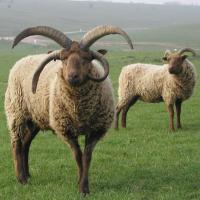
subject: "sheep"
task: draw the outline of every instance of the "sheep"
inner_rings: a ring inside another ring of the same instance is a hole
[[[15,171],[17,179],[21,184],[26,184],[30,175],[29,170],[28,159],[29,149],[32,141],[40,130],[51,130],[65,142],[72,150],[74,158],[77,164],[79,189],[80,193],[85,195],[89,193],[89,189],[88,174],[93,150],[97,142],[104,136],[111,125],[114,115],[114,101],[112,85],[108,76],[109,72],[109,65],[107,61],[101,53],[105,54],[106,51],[95,52],[90,50],[89,47],[102,37],[111,34],[120,34],[125,38],[131,48],[133,48],[132,42],[128,35],[121,29],[117,27],[109,25],[98,26],[86,33],[83,37],[80,42],[73,41],[60,31],[51,27],[41,26],[28,28],[21,32],[15,39],[13,43],[13,48],[23,39],[32,35],[41,35],[49,38],[61,45],[64,49],[51,52],[48,54],[44,54],[28,56],[18,61],[11,70],[9,76],[8,84],[5,96],[5,109],[8,125],[11,135],[11,141],[14,160]],[[81,134],[85,136],[85,147],[83,153],[78,142],[78,138]],[[90,62],[95,59],[101,63],[101,68]]]
[[[180,119],[182,102],[189,98],[192,94],[196,81],[196,70],[194,65],[187,59],[187,55],[182,54],[186,52],[191,52],[195,56],[195,51],[190,48],[184,48],[183,50],[171,52],[170,50],[166,50],[163,60],[168,62],[162,66],[157,65],[145,64],[138,63],[129,65],[123,68],[119,77],[119,86],[118,90],[119,100],[116,106],[114,125],[115,129],[118,129],[118,121],[120,112],[122,111],[122,127],[126,128],[126,118],[129,108],[133,105],[139,100],[146,102],[153,103],[163,102],[164,101],[167,106],[169,114],[170,120],[169,126],[171,131],[175,131],[173,117],[174,119],[174,103],[176,107],[177,119],[177,128],[182,128]]]

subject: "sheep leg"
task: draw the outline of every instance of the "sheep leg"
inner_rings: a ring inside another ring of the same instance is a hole
[[[126,128],[126,123],[127,113],[131,106],[135,104],[137,102],[138,98],[137,96],[134,96],[127,104],[122,110],[122,121],[121,121],[123,129],[124,128]]]
[[[29,151],[32,140],[33,140],[39,131],[40,129],[36,127],[33,127],[33,123],[29,124],[28,128],[28,132],[27,133],[23,139],[23,156],[24,168],[26,177],[28,178],[30,177],[29,168],[28,159],[29,155]]]
[[[82,152],[79,144],[78,141],[77,137],[73,137],[73,138],[68,139],[68,141],[67,141],[70,146],[70,147],[72,150],[74,159],[75,159],[77,164],[78,170],[78,184],[80,183],[82,175],[83,170],[82,161]]]
[[[170,129],[171,131],[175,131],[174,124],[174,106],[175,105],[171,104],[169,105],[168,106],[168,110],[170,119],[170,123],[169,126],[170,124]]]
[[[114,120],[114,127],[117,131],[118,129],[118,127],[119,115],[121,111],[124,106],[124,104],[122,104],[119,102],[116,107],[115,111]]]
[[[89,183],[88,179],[89,169],[92,157],[92,153],[94,149],[95,146],[100,138],[104,135],[105,131],[100,131],[102,132],[91,133],[91,134],[86,136],[85,142],[85,146],[82,159],[83,167],[83,172],[81,180],[79,187],[80,187],[80,192],[85,196],[87,194],[89,194]]]
[[[21,184],[25,184],[27,183],[27,179],[24,168],[23,157],[23,148],[21,138],[18,138],[16,141],[12,142],[12,146],[14,162],[15,172],[17,179]]]
[[[181,109],[182,101],[181,100],[177,100],[175,103],[176,107],[177,121],[177,126],[178,130],[180,128],[182,128],[181,123],[180,114],[181,116]]]

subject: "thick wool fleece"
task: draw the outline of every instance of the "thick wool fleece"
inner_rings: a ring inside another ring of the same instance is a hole
[[[5,109],[9,128],[11,131],[11,141],[13,142],[20,138],[20,133],[19,129],[24,122],[30,120],[42,130],[52,130],[61,137],[69,130],[76,135],[84,134],[84,135],[103,130],[106,132],[110,127],[113,120],[114,110],[114,99],[112,87],[109,77],[104,81],[100,83],[89,81],[79,87],[72,87],[67,84],[61,75],[61,70],[62,66],[61,61],[52,61],[46,66],[40,76],[36,93],[34,95],[31,90],[32,86],[32,77],[37,67],[46,56],[45,54],[40,55],[28,56],[18,61],[11,70],[10,72],[7,90],[5,96]],[[99,67],[94,67],[93,72],[93,76],[99,77],[98,76],[102,75],[102,69]]]
[[[160,66],[159,65],[143,64],[139,63],[126,66],[123,68],[119,78],[119,87],[118,92],[120,105],[125,104],[134,96],[138,96],[141,101],[154,103],[164,101],[167,105],[174,104],[177,99],[179,99],[183,101],[189,98],[192,94],[196,81],[196,71],[194,66],[189,60],[185,60],[183,64],[181,74],[177,75],[170,74],[168,71],[168,66],[167,64]]]

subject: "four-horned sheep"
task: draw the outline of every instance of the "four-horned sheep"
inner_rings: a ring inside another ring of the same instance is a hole
[[[89,49],[91,45],[104,36],[111,34],[119,34],[123,36],[131,48],[133,48],[131,40],[127,34],[121,29],[117,27],[109,25],[99,26],[91,30],[84,35],[80,42],[73,41],[60,31],[49,27],[43,26],[28,28],[21,32],[14,40],[13,47],[17,45],[22,39],[32,35],[41,35],[49,38],[53,40],[63,47],[63,49],[44,54],[28,56],[16,62],[9,75],[8,85],[5,96],[5,109],[7,117],[8,126],[11,133],[11,140],[16,176],[19,182],[23,184],[27,183],[29,176],[29,170],[28,159],[29,149],[32,141],[40,130],[51,130],[66,142],[71,148],[78,167],[78,177],[79,189],[81,193],[85,194],[89,193],[88,173],[93,150],[97,142],[104,136],[111,125],[114,115],[114,101],[112,85],[108,76],[109,72],[109,65],[106,59],[101,53],[105,51],[97,52]],[[85,145],[83,153],[78,142],[78,138],[81,134],[85,136]],[[92,62],[95,59],[101,63],[101,67]]]
[[[163,58],[167,63],[163,65],[156,65],[139,63],[126,66],[122,69],[119,79],[118,97],[119,99],[116,108],[114,124],[115,129],[118,129],[118,125],[119,115],[122,110],[122,118],[121,116],[122,127],[126,127],[126,121],[127,113],[130,107],[135,104],[137,100],[151,103],[155,103],[164,101],[167,106],[169,114],[170,120],[170,128],[173,132],[175,130],[174,125],[174,105],[176,106],[177,120],[177,128],[181,128],[181,121],[180,119],[182,102],[189,98],[192,94],[196,81],[196,71],[194,65],[187,59],[187,55],[184,55],[185,52],[190,52],[195,56],[195,51],[190,48],[184,48],[183,50],[177,51],[172,52],[167,50]]]

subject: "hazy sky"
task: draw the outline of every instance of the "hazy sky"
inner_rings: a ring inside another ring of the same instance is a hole
[[[100,1],[105,1],[120,2],[125,2],[123,3],[128,2],[143,3],[150,3],[161,4],[169,2],[178,2],[182,4],[187,4],[200,5],[200,0],[97,0]],[[92,1],[98,1],[96,0],[89,0]],[[82,1],[84,0],[80,0],[78,1]]]

